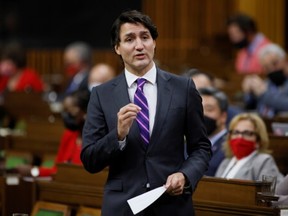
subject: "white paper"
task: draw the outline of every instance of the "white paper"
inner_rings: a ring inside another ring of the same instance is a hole
[[[283,216],[287,216],[288,214],[288,210],[286,209],[281,209],[280,215]]]
[[[163,186],[162,186],[137,196],[128,200],[127,201],[134,215],[138,213],[146,208],[158,199],[167,189]]]

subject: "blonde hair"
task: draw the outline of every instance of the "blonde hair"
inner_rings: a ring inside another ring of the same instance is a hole
[[[242,113],[237,115],[231,120],[231,121],[229,125],[229,131],[233,130],[238,123],[243,120],[248,120],[253,124],[255,128],[255,132],[257,137],[257,141],[259,145],[258,152],[267,153],[271,153],[268,149],[269,145],[269,137],[267,131],[266,126],[264,122],[259,115],[258,115],[254,113]],[[231,136],[229,133],[228,135],[224,144],[223,143],[223,147],[226,157],[230,158],[234,155],[233,154],[229,144]]]

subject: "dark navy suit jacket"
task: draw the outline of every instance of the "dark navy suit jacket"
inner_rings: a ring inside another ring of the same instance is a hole
[[[117,114],[120,108],[130,103],[124,72],[109,82],[93,88],[88,108],[87,116],[83,132],[83,145],[81,155],[81,159],[86,170],[92,173],[99,172],[109,165],[109,174],[105,187],[102,208],[102,216],[109,216],[113,215],[122,216],[134,215],[126,201],[131,198],[147,191],[145,186],[148,182],[152,189],[164,185],[168,176],[176,172],[184,173],[191,185],[191,192],[195,189],[197,184],[207,169],[211,154],[211,144],[207,137],[203,120],[203,111],[201,99],[192,80],[165,72],[157,68],[157,100],[155,121],[148,149],[141,141],[137,122],[134,121],[126,139],[126,145],[124,149],[120,150],[117,134]],[[187,216],[193,215],[193,207],[191,195],[171,196],[165,193],[153,205],[154,215],[170,215]],[[188,159],[184,158],[184,136],[186,137]]]
[[[227,133],[227,132],[217,139],[217,141],[213,144],[212,149],[213,155],[209,163],[209,168],[205,173],[205,175],[210,176],[215,176],[215,174],[220,164],[225,157],[225,155],[223,151],[222,146],[225,141],[225,140]]]

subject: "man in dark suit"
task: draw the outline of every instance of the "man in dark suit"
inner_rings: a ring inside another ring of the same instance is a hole
[[[199,92],[202,98],[202,102],[204,111],[204,118],[208,136],[211,142],[213,155],[209,163],[209,169],[205,173],[205,175],[210,176],[215,176],[216,171],[218,167],[222,161],[225,157],[222,146],[226,138],[227,132],[226,126],[228,105],[228,100],[226,95],[221,91],[213,87],[209,87],[203,88],[198,89]]]
[[[194,215],[191,194],[207,169],[211,155],[211,144],[206,135],[201,99],[192,80],[171,74],[156,67],[153,59],[156,45],[157,29],[148,16],[133,10],[124,12],[115,20],[111,30],[111,41],[116,53],[121,56],[125,67],[124,72],[114,79],[94,88],[91,94],[86,121],[83,132],[83,145],[81,155],[81,159],[86,170],[92,173],[99,172],[109,165],[109,174],[105,187],[102,208],[102,216],[109,216],[114,215],[121,216],[133,215],[127,200],[157,187],[165,185],[167,190],[158,200],[137,215],[157,216],[168,215],[189,216]],[[184,157],[184,136],[186,140],[186,150],[188,157]]]

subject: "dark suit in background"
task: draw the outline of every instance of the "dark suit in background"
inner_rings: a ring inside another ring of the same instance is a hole
[[[226,138],[227,132],[226,132],[218,138],[212,146],[212,151],[213,155],[209,163],[209,167],[208,169],[205,173],[205,175],[210,176],[215,176],[216,170],[217,172],[218,167],[222,161],[225,157],[225,156],[224,152],[222,148],[224,142]]]

